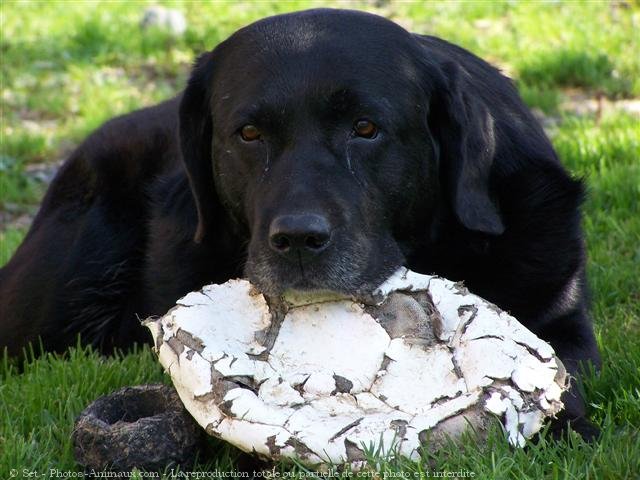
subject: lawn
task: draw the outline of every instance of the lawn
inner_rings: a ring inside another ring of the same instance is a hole
[[[589,195],[584,211],[589,258],[588,268],[594,323],[603,358],[602,373],[587,372],[583,386],[592,419],[602,428],[602,438],[589,445],[574,436],[558,442],[545,438],[518,451],[508,447],[498,429],[481,445],[469,437],[415,463],[381,458],[371,451],[371,469],[377,476],[419,478],[433,472],[474,472],[477,479],[628,479],[640,477],[640,185],[640,4],[633,2],[397,2],[379,1],[334,3],[338,7],[358,8],[380,13],[417,32],[435,34],[467,48],[498,65],[515,80],[525,101],[537,112],[567,168],[587,182]],[[145,8],[153,2],[54,2],[19,2],[8,0],[1,2],[0,197],[0,265],[6,263],[25,233],[53,171],[80,140],[109,117],[168,98],[182,88],[195,54],[210,49],[238,28],[260,17],[325,4],[307,1],[159,2],[184,12],[189,28],[177,38],[160,30],[141,30],[139,23]],[[125,385],[168,381],[148,347],[129,354],[106,358],[79,347],[63,357],[30,355],[20,372],[14,360],[0,357],[0,479],[8,478],[14,468],[18,479],[34,471],[43,479],[78,470],[69,438],[75,416],[92,400]],[[233,470],[238,452],[212,439],[201,463],[194,470]],[[278,465],[275,472],[304,472],[300,466]]]

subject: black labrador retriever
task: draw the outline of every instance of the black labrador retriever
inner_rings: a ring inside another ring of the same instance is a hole
[[[548,139],[507,78],[473,54],[435,37],[414,35],[384,18],[360,12],[320,9],[267,18],[242,29],[197,60],[185,91],[178,98],[108,121],[76,149],[57,174],[22,245],[0,273],[0,345],[16,356],[27,343],[40,340],[47,350],[65,350],[78,336],[105,352],[150,339],[137,319],[165,313],[179,297],[206,284],[244,275],[270,295],[286,289],[327,289],[354,294],[370,291],[401,265],[465,282],[471,290],[511,312],[531,330],[551,343],[571,373],[576,374],[580,360],[598,362],[598,352],[587,311],[584,238],[580,227],[583,186],[564,171]],[[565,395],[566,419],[586,431],[584,403],[575,392]]]

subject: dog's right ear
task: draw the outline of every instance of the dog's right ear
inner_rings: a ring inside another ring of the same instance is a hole
[[[179,116],[179,127],[180,145],[184,164],[197,209],[198,223],[194,239],[195,243],[200,243],[212,230],[220,204],[214,185],[212,162],[212,141],[213,125],[211,111],[211,102],[214,67],[213,53],[209,52],[202,55],[197,59],[180,103]]]
[[[497,140],[489,107],[473,92],[472,81],[459,65],[453,62],[444,62],[440,67],[442,77],[431,100],[429,120],[429,124],[440,148],[440,164],[452,208],[461,224],[467,229],[494,235],[501,235],[505,229],[498,207],[490,191],[490,174],[494,161]]]

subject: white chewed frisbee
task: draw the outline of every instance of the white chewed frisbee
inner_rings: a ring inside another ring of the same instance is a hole
[[[562,410],[560,395],[566,387],[567,375],[550,346],[494,305],[468,292],[462,285],[438,277],[422,275],[401,268],[367,299],[352,299],[329,294],[288,294],[281,298],[266,298],[246,280],[233,280],[221,285],[209,285],[182,298],[165,316],[144,322],[154,335],[156,351],[187,409],[207,432],[242,449],[273,459],[292,456],[308,464],[353,462],[363,461],[365,448],[378,448],[417,459],[421,448],[434,449],[445,436],[456,437],[469,427],[483,433],[492,418],[500,418],[509,442],[519,447],[542,427],[544,420]]]

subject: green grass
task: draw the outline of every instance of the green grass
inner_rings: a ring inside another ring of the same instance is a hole
[[[9,227],[0,231],[0,264],[4,265],[10,260],[11,256],[20,243],[26,232],[26,228],[13,228]]]
[[[151,351],[147,346],[127,355],[118,354],[108,358],[103,357],[88,348],[76,347],[63,356],[50,354],[38,356],[26,351],[26,362],[19,367],[16,361],[5,356],[0,363],[0,444],[5,447],[0,455],[0,479],[12,468],[24,468],[45,473],[52,469],[78,471],[73,455],[73,447],[69,440],[76,417],[90,402],[99,396],[107,394],[121,387],[149,383],[171,383]],[[212,438],[207,445],[210,460],[200,464],[201,468],[231,469],[239,451]]]
[[[640,280],[640,121],[624,113],[577,117],[560,109],[567,88],[612,99],[640,97],[640,63],[639,8],[638,2],[377,2],[360,2],[334,4],[380,12],[417,32],[435,34],[467,48],[502,67],[515,80],[526,103],[560,119],[551,137],[560,156],[574,175],[584,177],[590,194],[584,207],[594,323],[603,359],[601,374],[586,374],[583,385],[592,418],[603,429],[602,439],[590,445],[573,436],[559,443],[544,439],[519,451],[508,447],[497,429],[481,444],[470,437],[415,462],[371,456],[371,469],[384,479],[384,473],[407,472],[414,479],[429,471],[474,471],[477,478],[506,479],[628,479],[640,477]],[[242,25],[267,15],[326,3],[298,0],[287,2],[164,2],[184,11],[190,27],[177,39],[158,31],[141,32],[138,25],[144,6],[159,2],[1,2],[0,72],[2,76],[0,99],[0,212],[5,219],[34,212],[43,192],[42,185],[25,173],[30,164],[61,160],[92,130],[109,117],[170,97],[181,89],[195,54],[208,50]],[[0,361],[0,480],[13,468],[26,468],[46,474],[49,468],[77,471],[69,438],[75,416],[92,400],[125,385],[169,381],[147,348],[131,354],[103,358],[87,349],[74,349],[64,356],[28,356],[21,372],[13,360]],[[236,465],[236,450],[212,440],[198,469],[230,470]],[[6,263],[26,232],[25,226],[9,224],[0,226],[0,266]],[[277,471],[305,473],[302,466],[278,464]]]

